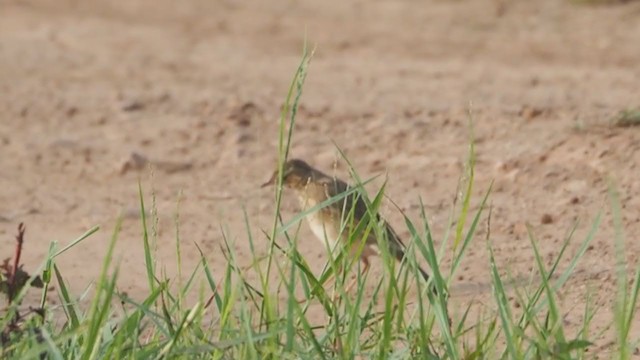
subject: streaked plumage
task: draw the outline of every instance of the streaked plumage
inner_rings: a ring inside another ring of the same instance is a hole
[[[328,243],[332,248],[339,242],[348,242],[348,234],[352,233],[350,226],[356,226],[362,221],[368,221],[369,215],[365,201],[355,191],[342,199],[311,213],[306,216],[311,229],[315,236],[325,244]],[[283,169],[283,186],[295,191],[303,211],[307,211],[318,204],[345,192],[349,190],[349,185],[341,180],[327,175],[299,159],[293,159],[286,162]],[[404,247],[398,236],[389,224],[376,214],[376,220],[384,225],[390,254],[400,261],[405,257]],[[364,264],[364,272],[369,266],[368,258],[372,255],[379,254],[378,243],[375,232],[371,231],[368,235],[360,256]],[[362,243],[359,239],[352,243],[351,253],[354,257]],[[275,171],[271,179],[262,186],[276,183],[279,171]],[[419,269],[425,280],[429,280],[429,276],[424,270]],[[353,210],[353,222],[348,218]]]

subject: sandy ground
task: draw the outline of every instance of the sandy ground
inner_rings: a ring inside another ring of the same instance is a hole
[[[587,289],[595,291],[595,304],[602,306],[593,324],[601,330],[612,317],[612,293],[615,288],[613,225],[607,194],[608,179],[613,179],[620,190],[629,264],[638,265],[640,222],[640,129],[611,127],[610,119],[621,110],[640,105],[640,3],[587,7],[557,0],[449,1],[284,1],[274,5],[228,1],[5,1],[0,7],[0,228],[2,258],[11,255],[18,222],[27,223],[26,267],[33,269],[41,262],[52,239],[65,244],[96,224],[103,229],[57,261],[77,293],[95,278],[118,213],[125,217],[116,251],[124,269],[119,286],[134,297],[146,291],[137,183],[140,178],[149,204],[154,191],[159,213],[158,261],[171,273],[175,271],[175,216],[178,198],[184,268],[189,270],[199,260],[194,241],[207,251],[207,257],[217,272],[225,266],[219,250],[222,223],[243,259],[248,259],[249,251],[242,211],[246,210],[261,252],[267,247],[260,230],[271,228],[273,191],[258,188],[275,167],[279,110],[300,57],[304,35],[317,48],[308,76],[291,153],[329,172],[338,156],[333,141],[345,151],[363,177],[388,173],[387,194],[417,222],[419,198],[423,198],[438,244],[442,241],[469,143],[468,110],[474,118],[477,152],[475,206],[493,179],[491,240],[499,263],[526,279],[535,266],[525,224],[530,222],[545,260],[552,261],[573,223],[580,220],[568,253],[573,256],[600,210],[604,217],[595,239],[560,298],[569,326],[578,325]],[[457,303],[486,299],[490,294],[484,228],[475,240],[451,290]],[[303,249],[319,270],[327,257],[305,224],[302,228]],[[403,236],[407,235],[400,213],[387,203],[382,211]],[[289,195],[283,205],[285,216],[292,217],[298,207]],[[153,177],[146,166],[135,167],[148,158],[154,165]],[[338,164],[337,175],[347,175],[345,164]]]

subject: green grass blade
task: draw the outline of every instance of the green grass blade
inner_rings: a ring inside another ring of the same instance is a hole
[[[494,295],[498,308],[498,312],[501,322],[508,353],[510,359],[522,359],[520,352],[516,349],[517,340],[514,333],[513,319],[507,297],[503,282],[499,274],[493,251],[491,245],[487,242],[490,259],[490,268]]]
[[[142,227],[142,231],[144,251],[145,261],[145,265],[149,287],[152,292],[156,288],[155,271],[155,265],[151,251],[146,216],[146,211],[144,201],[144,197],[141,183],[138,182],[139,197],[140,203],[140,212]]]
[[[556,342],[561,344],[566,342],[562,329],[562,326],[558,326],[558,322],[561,321],[561,316],[555,300],[555,294],[552,288],[549,284],[549,275],[548,275],[539,252],[533,231],[528,223],[527,228],[531,245],[534,252],[534,258],[536,262],[542,283],[542,287],[545,291],[548,305],[549,324],[545,330],[551,332],[550,336],[554,337]]]
[[[87,339],[83,344],[86,346],[82,354],[81,358],[86,360],[95,358],[100,345],[99,337],[110,306],[110,301],[114,291],[115,285],[115,278],[117,275],[117,268],[110,279],[108,276],[108,271],[112,261],[113,252],[121,227],[122,219],[119,218],[114,229],[103,263],[100,277],[96,287],[96,294],[90,308],[89,315],[86,317],[89,318]]]
[[[99,231],[100,227],[99,226],[95,226],[89,230],[76,239],[74,240],[63,248],[56,252],[52,257],[53,258],[57,257],[78,244],[82,241],[86,239],[90,236],[98,231]]]
[[[450,279],[451,279],[460,265],[468,247],[472,239],[476,232],[476,228],[479,222],[489,196],[492,190],[493,183],[492,181],[479,206],[479,208],[475,215],[464,239],[462,243],[462,247],[456,252],[456,245],[454,245],[454,253],[455,255],[452,264],[450,272]],[[467,216],[463,212],[460,217]]]
[[[66,315],[67,315],[67,319],[70,324],[70,329],[75,329],[79,327],[80,323],[79,318],[77,314],[75,306],[75,301],[71,297],[65,283],[63,278],[57,266],[54,263],[53,267],[56,277],[58,284],[59,293],[61,298],[61,302]]]
[[[453,251],[456,252],[458,245],[462,239],[462,235],[464,230],[464,226],[466,222],[466,218],[470,208],[470,202],[473,188],[475,171],[475,148],[473,136],[473,128],[470,120],[470,139],[468,159],[466,166],[466,190],[464,194],[462,206],[456,227],[455,236],[453,246]]]

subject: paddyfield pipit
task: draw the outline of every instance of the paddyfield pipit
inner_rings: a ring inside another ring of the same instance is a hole
[[[362,222],[370,220],[370,213],[364,200],[358,191],[354,191],[341,199],[310,213],[306,216],[309,226],[316,237],[325,244],[329,244],[331,251],[337,245],[348,246],[349,237]],[[304,161],[297,159],[291,159],[284,164],[282,178],[284,187],[293,190],[298,198],[303,212],[307,211],[329,199],[337,197],[350,189],[349,185],[341,180],[330,176],[312,167]],[[360,251],[360,259],[363,263],[362,273],[366,272],[370,267],[369,257],[380,253],[375,231],[371,230],[368,234],[366,240],[361,238],[351,242],[349,252],[350,256],[356,256]],[[401,262],[405,256],[404,247],[398,236],[391,226],[376,213],[376,222],[383,224],[383,229],[389,253],[396,259]],[[278,171],[276,170],[270,180],[263,184],[263,187],[277,183]],[[418,268],[425,280],[429,281],[429,276],[423,269]],[[367,222],[363,226],[367,226]]]

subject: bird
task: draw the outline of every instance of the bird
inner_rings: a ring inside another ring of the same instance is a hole
[[[342,194],[342,199],[331,203],[307,214],[306,218],[312,232],[324,244],[328,244],[332,251],[337,244],[347,245],[349,241],[349,235],[363,222],[369,221],[371,213],[368,209],[365,201],[360,193],[338,178],[328,175],[313,167],[303,160],[299,159],[290,159],[283,164],[282,179],[282,186],[296,193],[301,207],[301,211],[306,212],[329,199],[338,197]],[[349,254],[353,257],[359,255],[363,265],[361,272],[366,273],[370,267],[369,257],[380,254],[379,243],[376,238],[376,232],[372,230],[367,233],[366,239],[357,239],[350,244]],[[385,233],[389,252],[397,261],[402,262],[405,256],[404,245],[395,231],[379,214],[375,213],[375,220],[382,225],[382,229]],[[264,187],[278,183],[279,172],[277,168],[270,179],[261,186]],[[428,284],[430,275],[421,268],[417,267],[424,279]],[[435,292],[435,288],[431,285],[431,290]],[[351,189],[351,193],[343,195]],[[351,289],[352,283],[346,289]],[[366,227],[367,223],[361,225]]]

